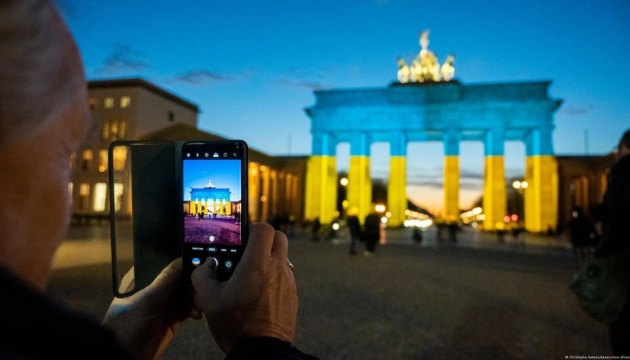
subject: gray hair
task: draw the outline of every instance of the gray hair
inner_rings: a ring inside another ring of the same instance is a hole
[[[69,103],[76,100],[77,89],[86,87],[82,64],[75,44],[53,4],[45,0],[0,0],[0,148],[17,140],[36,135],[61,116],[68,109]]]

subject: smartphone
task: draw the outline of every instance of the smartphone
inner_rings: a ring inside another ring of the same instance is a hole
[[[190,276],[196,267],[204,263],[209,256],[218,260],[217,276],[220,281],[225,281],[231,276],[240,260],[247,241],[248,231],[248,208],[247,204],[248,194],[248,146],[243,140],[218,140],[212,141],[185,142],[181,148],[182,168],[183,243],[182,254],[186,279],[190,282]]]

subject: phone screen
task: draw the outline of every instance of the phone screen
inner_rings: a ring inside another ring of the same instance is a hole
[[[231,275],[239,261],[247,239],[247,146],[245,142],[238,140],[232,141],[213,141],[185,143],[182,148],[183,214],[183,259],[187,277],[210,256],[218,260],[217,277],[223,282]]]

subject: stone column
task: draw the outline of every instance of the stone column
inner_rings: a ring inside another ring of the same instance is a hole
[[[387,208],[391,215],[389,219],[389,226],[396,227],[402,225],[406,217],[405,212],[407,208],[406,181],[406,166],[407,146],[406,137],[404,132],[396,132],[392,134],[390,142],[390,166],[388,188]]]
[[[336,141],[331,134],[322,132],[313,132],[312,155],[307,162],[307,170],[305,202],[305,219],[312,220],[319,218],[320,222],[324,224],[328,224],[333,220],[335,212],[337,195],[337,177],[336,160],[335,156],[336,152]]]
[[[270,189],[270,168],[264,165],[260,167],[261,171],[262,183],[262,193],[260,198],[262,209],[260,221],[267,221],[269,214]]]
[[[370,143],[368,134],[361,132],[355,132],[352,137],[350,147],[350,164],[348,178],[348,185],[347,189],[348,199],[348,208],[356,207],[358,210],[358,216],[361,223],[371,211],[372,203],[371,195],[372,187],[370,175]]]
[[[259,216],[260,190],[259,164],[255,162],[250,162],[248,172],[249,170],[249,179],[248,183],[249,187],[248,191],[249,195],[248,204],[248,210],[249,214],[241,214],[242,217],[249,216],[249,221],[253,223],[260,221]]]
[[[558,206],[558,175],[557,162],[553,154],[551,129],[539,128],[530,130],[526,138],[526,156],[525,179],[529,185],[524,191],[525,205],[525,226],[527,231],[534,232],[546,232],[551,229],[555,231],[557,228]]]
[[[444,150],[445,154],[444,159],[444,220],[449,224],[459,222],[459,180],[460,176],[459,161],[459,154],[460,136],[458,131],[450,129],[444,135]]]
[[[191,198],[189,205],[190,203],[190,210],[189,210],[191,214],[196,214],[197,212],[197,210],[195,200]]]
[[[484,230],[502,230],[505,228],[504,217],[507,211],[506,200],[506,188],[504,162],[504,136],[503,129],[490,129],[486,131],[484,139],[485,165],[483,199],[483,211],[485,216],[484,225]]]

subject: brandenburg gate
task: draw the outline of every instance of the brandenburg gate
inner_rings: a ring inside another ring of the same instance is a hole
[[[392,227],[403,224],[407,207],[406,183],[407,143],[438,140],[444,144],[444,192],[443,217],[446,222],[459,222],[459,166],[460,142],[465,141],[483,141],[485,161],[483,195],[484,230],[502,229],[507,211],[506,196],[507,192],[504,162],[504,142],[509,141],[522,141],[526,152],[525,176],[528,186],[525,192],[525,229],[534,232],[543,232],[557,227],[558,186],[557,167],[553,151],[552,131],[554,127],[553,116],[562,101],[548,97],[549,81],[483,84],[464,84],[452,79],[454,72],[452,56],[440,67],[434,54],[428,51],[428,31],[421,35],[422,50],[409,67],[399,59],[398,82],[384,88],[342,89],[315,91],[316,103],[305,111],[311,119],[312,151],[307,166],[305,219],[319,218],[323,224],[333,221],[336,209],[337,187],[336,147],[340,143],[350,143],[350,161],[347,190],[349,206],[358,208],[361,221],[371,210],[370,145],[379,142],[390,143],[390,161],[387,208],[391,215],[389,223]]]

